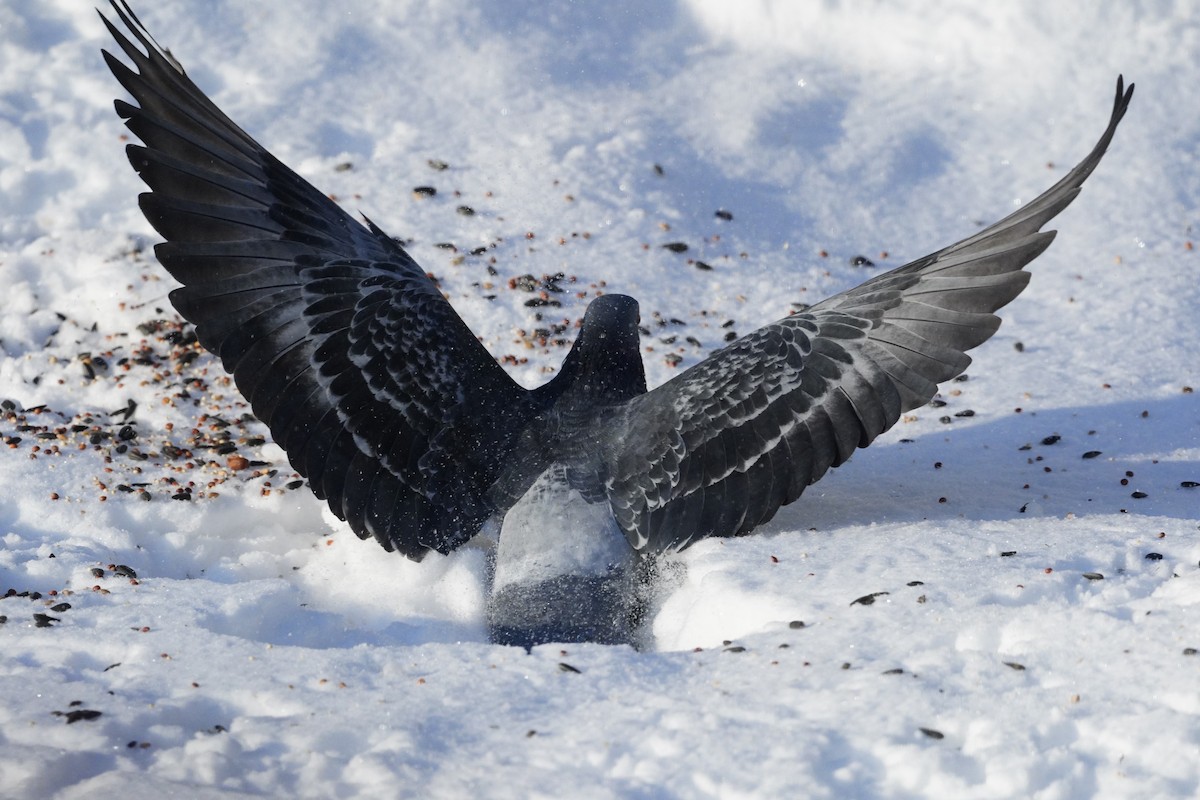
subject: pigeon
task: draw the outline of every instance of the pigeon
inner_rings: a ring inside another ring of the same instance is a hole
[[[109,0],[128,36],[101,14],[125,60],[103,51],[108,68],[136,103],[116,100],[116,112],[140,142],[127,145],[128,161],[151,190],[139,196],[140,209],[165,241],[155,246],[157,260],[181,285],[169,297],[206,349],[215,355],[311,489],[354,533],[414,560],[483,539],[491,542],[487,623],[492,642],[529,647],[548,642],[639,643],[659,570],[657,561],[703,538],[748,535],[825,474],[936,395],[938,384],[959,375],[1001,322],[994,313],[1018,296],[1031,278],[1024,268],[1050,245],[1056,232],[1040,230],[1074,199],[1105,153],[1134,93],[1119,77],[1110,122],[1090,154],[1045,193],[989,228],[737,339],[652,390],[647,385],[639,345],[639,305],[628,295],[604,294],[591,301],[562,367],[543,385],[527,390],[506,374],[406,250],[367,218],[361,223],[269,153],[220,110],[148,32],[123,0]]]

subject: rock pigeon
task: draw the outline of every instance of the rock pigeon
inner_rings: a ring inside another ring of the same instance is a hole
[[[660,554],[676,552],[701,538],[746,535],[933,394],[971,362],[965,352],[986,341],[999,327],[994,312],[1015,298],[1029,282],[1024,267],[1047,248],[1056,234],[1039,230],[1072,201],[1105,152],[1134,92],[1118,77],[1112,115],[1100,140],[1083,161],[1037,199],[983,231],[742,337],[649,392],[639,351],[639,304],[627,295],[607,294],[593,300],[561,369],[545,384],[529,391],[510,378],[403,247],[368,220],[361,224],[264,149],[220,110],[155,41],[124,2],[111,3],[137,45],[101,15],[128,63],[104,51],[107,65],[138,105],[116,100],[116,111],[142,143],[127,145],[128,160],[151,190],[139,196],[140,208],[165,241],[155,247],[156,258],[179,283],[170,300],[224,367],[311,489],[359,536],[418,560],[431,550],[446,554],[486,531],[494,536],[488,621],[492,641],[529,647],[548,641],[636,642]]]

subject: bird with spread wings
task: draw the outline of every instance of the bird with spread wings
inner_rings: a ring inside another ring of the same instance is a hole
[[[1019,295],[1031,277],[1022,269],[1048,247],[1056,233],[1040,229],[1071,202],[1103,156],[1133,95],[1119,77],[1109,125],[1086,158],[1042,195],[989,228],[744,336],[649,392],[640,356],[637,302],[616,293],[593,299],[561,369],[546,384],[527,391],[504,371],[403,247],[369,221],[362,224],[269,153],[230,119],[192,82],[170,52],[158,46],[123,0],[111,2],[134,42],[105,17],[104,21],[129,64],[105,51],[107,65],[138,105],[118,99],[115,110],[142,143],[127,145],[129,161],[151,190],[139,196],[140,208],[164,240],[155,256],[180,285],[170,300],[224,367],[311,489],[359,536],[418,560],[430,550],[448,554],[493,522],[500,526],[499,558],[522,527],[563,524],[560,512],[528,513],[528,507],[558,504],[583,508],[566,527],[607,529],[611,535],[586,545],[587,531],[559,530],[512,550],[542,567],[508,569],[521,589],[493,626],[494,639],[528,644],[551,639],[627,640],[627,600],[590,605],[589,594],[623,594],[606,580],[621,562],[683,548],[700,538],[747,534],[935,393],[939,383],[960,375],[971,361],[965,352],[985,342],[1000,326],[996,311]],[[555,559],[555,548],[574,551]]]

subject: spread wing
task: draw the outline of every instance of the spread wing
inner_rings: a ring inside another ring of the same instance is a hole
[[[174,306],[193,323],[202,346],[219,356],[241,392],[312,488],[361,537],[374,536],[385,548],[418,558],[431,548],[445,553],[472,536],[493,510],[486,494],[508,445],[506,419],[528,414],[529,397],[496,363],[410,256],[374,225],[364,226],[267,152],[212,103],[168,52],[158,47],[126,4],[112,6],[141,49],[105,18],[106,26],[136,71],[107,52],[103,55],[112,72],[139,105],[117,100],[116,111],[144,144],[128,146],[129,161],[152,190],[140,196],[142,212],[166,241],[155,248],[159,261],[183,286],[170,295]]]
[[[930,401],[939,383],[960,374],[971,361],[965,352],[990,338],[1001,322],[993,313],[1021,293],[1031,276],[1022,269],[1049,245],[1055,234],[1039,230],[1074,199],[1104,154],[1133,94],[1119,77],[1109,126],[1089,155],[1053,187],[1023,208],[970,238],[882,275],[788,318],[755,331],[654,390],[630,402],[608,436],[619,444],[608,457],[607,493],[616,518],[636,550],[653,551],[682,548],[700,537],[740,535],[769,520],[781,505],[794,501],[806,487],[895,424],[904,412]]]

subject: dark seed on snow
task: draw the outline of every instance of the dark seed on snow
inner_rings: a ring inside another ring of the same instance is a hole
[[[61,613],[68,610],[72,607],[69,603],[64,602],[52,606],[50,610],[57,613]]]
[[[724,649],[724,652],[736,653],[740,653],[745,652],[746,648],[743,646],[731,646]]]
[[[956,412],[955,417],[973,417],[976,413],[972,410],[968,409],[962,411]]]
[[[571,665],[564,662],[559,662],[558,667],[560,671],[568,673],[581,674],[581,670]]]
[[[701,260],[697,260],[693,262],[695,267],[700,270],[705,271],[710,271],[714,268],[709,264]]]
[[[1022,664],[1015,662],[1005,661],[1004,664],[1014,670],[1019,671],[1023,671],[1027,668]]]
[[[938,730],[923,727],[919,728],[921,733],[928,737],[936,740],[940,740],[944,739],[944,734]]]
[[[873,262],[865,256],[857,255],[850,259],[850,265],[856,267],[871,267],[875,266]]]
[[[874,604],[876,598],[880,596],[884,596],[889,594],[889,592],[884,591],[882,592],[877,592],[862,596],[852,601],[850,605],[860,604],[866,606]]]
[[[1041,445],[1049,446],[1055,444],[1061,440],[1061,436],[1056,434],[1046,437],[1041,440]]]
[[[0,624],[4,624],[6,623],[8,618],[4,615],[0,615]]]
[[[52,627],[54,622],[60,622],[62,619],[39,613],[34,613],[33,618],[35,622],[35,626],[40,628],[47,627]]]
[[[431,197],[437,194],[436,188],[431,186],[418,186],[413,188],[413,194],[422,197]]]
[[[1018,352],[1024,352],[1024,346],[1022,342],[1018,341],[1014,343],[1014,349]]]
[[[951,424],[953,420],[950,416],[943,416],[939,418],[939,422],[943,424]]]
[[[95,578],[103,578],[105,575],[105,571],[101,568],[95,567],[90,569],[90,574]]]
[[[457,207],[456,211],[459,215],[466,216],[474,216],[476,212],[472,207],[465,205],[461,205]]]
[[[1181,488],[1195,488],[1200,487],[1200,482],[1187,480],[1181,482]]]
[[[728,342],[736,340],[739,337],[735,331],[728,331],[724,336],[724,341]]]
[[[1104,576],[1100,573],[1092,572],[1086,572],[1082,574],[1084,578],[1090,581],[1096,581],[1103,580]]]
[[[304,484],[304,480],[294,480],[285,484],[285,489],[290,490],[295,490],[301,488]]]
[[[1199,652],[1196,648],[1188,647],[1182,651],[1184,656],[1190,656],[1195,655]]]
[[[662,245],[662,248],[675,253],[682,253],[687,251],[689,247],[686,243],[680,242],[673,242]]]
[[[1144,556],[1145,560],[1155,561],[1159,561],[1163,559],[1163,554],[1156,552],[1151,552]]]
[[[61,715],[66,719],[67,724],[72,724],[80,720],[89,721],[99,718],[103,712],[89,709],[76,709]]]
[[[1149,496],[1147,493],[1142,491],[1135,491],[1131,493],[1131,497],[1138,499],[1143,499]]]
[[[430,168],[436,171],[443,171],[449,168],[449,164],[443,160],[437,159],[428,159],[427,164]]]
[[[725,221],[732,221],[733,217],[732,213],[726,210],[722,209],[715,212],[716,217]]]
[[[913,587],[925,585],[923,581],[915,580],[907,583],[906,585],[909,587]]]
[[[1103,452],[1094,450],[1085,452],[1082,456],[1083,459],[1092,459],[1100,456]]]
[[[116,565],[113,569],[113,573],[119,577],[137,578],[136,572],[131,568],[123,564],[121,565]]]
[[[934,399],[929,402],[929,406],[933,408],[941,408],[946,406],[947,402],[943,400],[939,399]]]
[[[794,629],[801,629],[805,627],[805,623],[800,620],[794,620],[789,623],[789,628]]]
[[[1000,554],[1001,557],[1011,557],[1016,555],[1018,551],[1002,551]]]
[[[881,674],[886,675],[896,675],[903,674],[904,670],[901,668],[894,668],[885,671]]]

